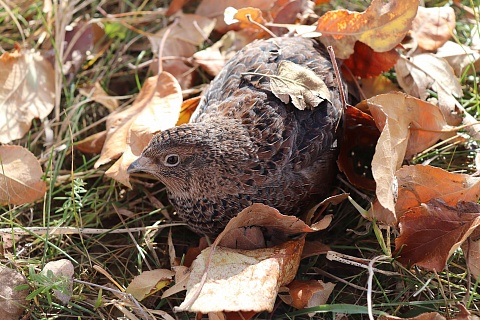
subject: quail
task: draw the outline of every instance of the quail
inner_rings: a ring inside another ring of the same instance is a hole
[[[299,37],[280,37],[254,41],[238,52],[224,67],[207,89],[189,123],[157,133],[143,151],[140,157],[129,166],[128,173],[145,172],[157,178],[166,186],[168,197],[179,217],[198,233],[214,236],[221,232],[230,219],[252,203],[261,203],[274,207],[284,214],[299,215],[328,194],[336,171],[336,160],[342,113],[342,106],[338,85],[343,82],[337,80],[325,48],[317,40]],[[288,101],[284,103],[272,92],[270,75],[275,73],[280,63],[286,60],[313,71],[327,86],[331,99],[322,101],[317,107],[301,110]]]

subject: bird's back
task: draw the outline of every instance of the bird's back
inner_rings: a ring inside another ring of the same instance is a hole
[[[300,37],[283,37],[253,42],[237,53],[225,66],[221,72],[212,82],[193,117],[191,122],[217,122],[221,119],[236,119],[244,126],[254,145],[255,158],[240,175],[245,195],[244,202],[261,202],[275,207],[285,214],[297,214],[313,201],[318,200],[328,192],[335,172],[337,133],[342,111],[337,82],[327,53],[324,47],[314,40]],[[312,110],[299,110],[291,103],[285,104],[272,93],[269,75],[276,75],[279,63],[285,59],[315,72],[326,84],[330,92],[333,105],[325,100]]]

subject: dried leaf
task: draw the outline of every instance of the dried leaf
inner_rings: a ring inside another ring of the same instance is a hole
[[[221,70],[229,59],[232,58],[235,53],[253,40],[253,38],[247,36],[245,32],[229,31],[218,41],[206,49],[197,52],[193,55],[194,61],[200,65],[206,72],[215,77]]]
[[[424,101],[414,98],[402,93],[397,92],[376,96],[366,101],[378,128],[382,131],[376,147],[376,151],[372,161],[372,173],[376,183],[376,192],[378,200],[383,207],[394,213],[395,193],[395,174],[402,164],[403,160],[431,146],[439,140],[442,130],[450,129],[437,107]]]
[[[174,77],[164,71],[160,75],[148,78],[132,106],[124,111],[111,114],[107,119],[107,136],[105,144],[100,157],[95,164],[95,168],[121,157],[105,174],[130,187],[129,176],[127,172],[128,165],[137,158],[151,139],[154,133],[158,131],[174,127],[178,120],[182,101],[181,90],[178,83]]]
[[[446,320],[446,318],[436,312],[430,312],[428,313],[424,313],[412,318],[403,318],[387,315],[388,316],[383,315],[379,317],[378,316],[378,320]]]
[[[226,9],[224,18],[226,23],[229,24],[227,17],[227,11],[233,13],[233,16],[230,22],[236,23],[240,24],[237,26],[241,29],[251,29],[259,31],[265,30],[260,26],[264,26],[266,24],[266,20],[263,17],[261,9],[249,7],[238,9],[232,8],[233,10]],[[249,21],[251,20],[257,23],[256,24]]]
[[[433,199],[427,203],[417,207],[412,208],[404,214],[400,220],[400,236],[396,238],[395,243],[396,249],[393,255],[399,255],[398,261],[405,265],[415,264],[430,270],[435,270],[439,272],[444,268],[447,261],[450,256],[475,229],[480,223],[480,205],[469,202],[460,202],[454,207],[446,205],[442,200]]]
[[[391,49],[390,51],[382,52],[376,52],[367,45],[357,41],[354,47],[354,53],[348,59],[344,60],[343,65],[349,69],[354,76],[361,78],[371,78],[380,75],[380,74],[389,70],[394,67],[399,57],[399,55],[395,49]]]
[[[19,205],[29,203],[37,200],[43,197],[46,191],[46,183],[42,180],[43,172],[40,164],[36,158],[31,152],[24,148],[19,146],[0,146],[0,205]]]
[[[0,143],[8,143],[14,140],[22,138],[28,131],[31,126],[31,122],[34,118],[38,118],[42,119],[48,116],[53,109],[55,102],[55,90],[54,81],[51,80],[55,78],[54,71],[50,63],[43,58],[38,52],[20,51],[17,50],[12,53],[4,53],[0,58],[0,96]]]
[[[467,46],[456,43],[451,41],[447,41],[442,47],[438,48],[436,54],[437,56],[446,60],[454,70],[456,76],[461,77],[463,73],[468,67],[472,73],[473,71],[472,65],[476,71],[480,69],[480,54],[477,50],[473,50]]]
[[[289,295],[280,295],[280,298],[286,303],[298,309],[302,309],[321,305],[326,304],[328,299],[334,288],[336,284],[330,283],[325,283],[320,280],[311,280],[309,281],[295,280],[287,286]],[[313,313],[308,315],[313,316]]]
[[[178,126],[185,123],[188,123],[192,115],[196,109],[201,99],[200,95],[197,97],[191,98],[183,102],[181,107],[180,114],[178,120],[176,124]]]
[[[0,265],[0,283],[3,283],[0,287],[0,312],[2,315],[2,319],[7,320],[19,320],[22,314],[27,305],[26,297],[29,293],[28,290],[16,290],[15,288],[21,285],[27,284],[26,278],[20,273],[3,265]]]
[[[74,144],[75,149],[78,150],[83,153],[90,154],[100,154],[103,148],[107,135],[107,131],[102,131],[94,134]]]
[[[133,295],[133,297],[140,301],[141,301],[146,297],[162,289],[171,282],[172,279],[175,274],[173,271],[165,269],[155,269],[157,270],[144,271],[139,275],[135,277],[125,290],[125,292]]]
[[[72,297],[73,287],[73,281],[74,269],[73,265],[71,261],[66,259],[60,259],[60,260],[48,262],[44,267],[41,272],[43,275],[47,275],[48,271],[52,271],[54,278],[51,284],[58,281],[58,279],[62,278],[66,278],[64,290],[61,291],[54,288],[53,292],[56,298],[61,301],[64,305],[68,303]]]
[[[275,247],[248,251],[217,247],[208,268],[207,279],[200,294],[191,307],[185,308],[186,304],[197,290],[205,270],[211,247],[203,251],[201,255],[194,261],[189,281],[187,285],[187,297],[176,311],[186,310],[204,313],[224,311],[272,311],[273,309],[279,287],[291,281],[296,274],[291,269],[291,264],[298,265],[304,240],[291,241]],[[285,273],[294,274],[290,277],[285,277]]]
[[[348,107],[345,112],[345,116],[344,133],[340,147],[340,153],[337,163],[340,171],[344,172],[347,178],[353,185],[369,190],[375,190],[376,186],[372,174],[371,164],[380,133],[372,117],[365,113],[354,107]]]
[[[372,78],[364,79],[360,79],[359,83],[362,90],[363,94],[366,99],[373,97],[377,95],[388,93],[394,91],[398,91],[401,89],[389,79],[382,75]]]
[[[456,22],[454,8],[444,6],[442,7],[427,8],[419,6],[418,9],[417,14],[412,23],[412,33],[419,47],[428,51],[434,51],[443,45],[451,36],[455,28]]]
[[[179,57],[190,58],[197,51],[197,47],[201,45],[209,36],[215,25],[215,21],[202,16],[191,14],[184,14],[179,17],[175,25],[164,28],[153,35],[147,36],[152,46],[152,51],[158,53],[165,33],[169,30],[168,36],[165,42],[161,53],[162,57]],[[194,78],[194,68],[189,65],[183,60],[171,59],[162,61],[162,70],[172,74],[177,80],[182,88],[190,88]],[[151,64],[150,68],[155,71],[159,69],[157,62]]]
[[[473,277],[473,281],[477,281],[480,276],[480,230],[478,227],[462,245],[461,248],[464,253],[465,258],[467,263],[468,270]]]
[[[311,109],[316,107],[325,100],[331,101],[330,91],[322,79],[313,71],[288,60],[285,60],[280,62],[277,68],[277,74],[273,76],[269,76],[271,89],[275,96],[283,102],[287,104],[291,99],[296,108],[300,110]]]
[[[327,46],[332,46],[338,58],[346,59],[354,52],[354,45],[356,41],[363,42],[377,52],[384,52],[392,49],[399,44],[409,30],[418,8],[418,0],[396,0],[385,2],[382,0],[373,0],[367,10],[361,13],[344,10],[329,11],[318,20],[317,31],[322,33],[321,41]]]
[[[401,57],[395,66],[395,70],[397,74],[397,79],[401,87],[409,94],[424,100],[428,97],[427,89],[431,88],[438,93],[438,104],[446,120],[449,125],[457,125],[462,121],[461,116],[456,111],[456,99],[452,96],[461,97],[463,94],[459,81],[455,76],[454,71],[444,59],[440,58],[433,54],[429,53],[425,54],[421,54],[408,58]]]
[[[118,107],[118,100],[108,95],[102,87],[98,81],[93,86],[82,88],[78,91],[83,95],[89,97],[94,101],[104,106],[111,112],[115,111]]]
[[[198,15],[210,18],[211,19],[216,19],[216,23],[215,30],[221,34],[223,34],[230,30],[234,30],[239,27],[235,25],[229,26],[225,23],[224,18],[224,11],[229,7],[240,8],[251,7],[254,3],[254,7],[264,12],[269,12],[275,4],[276,0],[256,0],[253,4],[251,0],[202,0],[198,6],[195,13]]]

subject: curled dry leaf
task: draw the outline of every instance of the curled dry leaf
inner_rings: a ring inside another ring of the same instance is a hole
[[[450,39],[456,24],[455,12],[454,12],[453,8],[444,6],[445,7],[436,7],[432,8],[418,7],[417,15],[416,16],[412,23],[412,34],[420,48],[429,51],[434,51],[440,47],[449,39]]]
[[[438,104],[446,120],[449,125],[457,125],[461,123],[462,119],[461,115],[457,113],[456,108],[457,101],[453,96],[460,97],[463,95],[459,80],[456,77],[452,68],[447,61],[431,53],[426,53],[407,58],[401,57],[395,66],[395,70],[397,74],[397,79],[400,85],[407,93],[423,100],[427,100],[428,94],[427,89],[431,88],[438,93]]]
[[[146,297],[162,289],[171,282],[172,279],[175,274],[173,271],[165,269],[155,269],[157,270],[144,271],[139,275],[135,277],[125,290],[125,292],[133,295],[133,297],[140,301],[141,301]]]
[[[468,270],[472,276],[474,281],[480,277],[480,230],[478,227],[470,236],[461,246],[461,248],[464,253],[465,258],[467,263]]]
[[[2,315],[2,319],[7,320],[16,320],[20,318],[27,305],[26,297],[29,293],[28,290],[16,290],[15,288],[21,285],[27,284],[25,277],[20,273],[3,265],[0,265],[0,283],[3,283],[0,287],[0,314]]]
[[[331,94],[323,80],[312,70],[287,60],[282,60],[278,66],[276,75],[270,75],[270,84],[272,93],[283,102],[287,104],[291,99],[294,106],[300,110],[310,109],[311,110],[316,107],[325,100],[331,101]]]
[[[41,273],[46,276],[50,270],[54,277],[51,284],[56,283],[62,278],[64,278],[61,281],[64,286],[64,290],[60,290],[54,289],[53,292],[56,298],[61,301],[64,305],[68,303],[72,297],[74,268],[72,262],[66,259],[60,259],[60,260],[48,262],[44,267]]]
[[[478,50],[473,50],[467,46],[456,43],[451,41],[447,41],[444,45],[437,50],[436,55],[437,56],[446,60],[454,70],[456,76],[460,78],[467,68],[470,68],[470,72],[480,69],[480,54]]]
[[[167,72],[163,72],[157,76],[148,78],[132,106],[123,111],[114,113],[108,116],[107,121],[107,137],[100,157],[95,164],[95,169],[100,166],[120,157],[116,162],[106,173],[110,177],[130,187],[127,171],[128,165],[138,157],[153,136],[154,132],[174,127],[178,120],[182,101],[182,96],[180,86],[174,77]]]
[[[191,311],[203,313],[225,311],[254,311],[258,312],[265,311],[272,312],[279,287],[288,283],[295,277],[296,269],[292,269],[292,265],[298,266],[303,245],[304,239],[300,241],[290,241],[275,247],[255,250],[237,250],[221,247],[217,247],[208,266],[208,274],[200,294],[196,300],[194,296],[199,287],[209,259],[211,247],[203,251],[201,255],[194,261],[187,287],[187,295],[185,300],[176,311]],[[191,299],[195,300],[190,307],[186,307]]]
[[[238,10],[232,7],[225,8],[224,17],[225,23],[228,25],[235,23],[238,23],[238,29],[249,29],[257,31],[265,31],[262,27],[266,24],[266,20],[263,18],[262,11],[257,8],[249,7],[238,9]],[[256,23],[252,23],[252,21]]]
[[[361,42],[357,41],[354,47],[354,53],[347,59],[343,61],[342,67],[347,67],[354,76],[361,78],[370,78],[375,77],[393,68],[399,57],[399,55],[395,49],[384,52],[376,52],[367,45]],[[343,73],[347,75],[350,73]]]
[[[452,129],[446,123],[439,109],[433,105],[402,93],[396,92],[377,96],[367,100],[368,107],[381,133],[372,162],[372,173],[376,183],[376,190],[377,198],[381,205],[393,213],[395,200],[396,187],[394,178],[404,159],[409,157],[431,146],[437,142],[442,134],[441,130],[448,130]]]
[[[302,309],[321,305],[326,304],[328,299],[334,288],[336,284],[330,283],[325,283],[320,280],[309,280],[311,281],[294,280],[287,286],[289,295],[280,295],[280,298],[286,303],[298,309]],[[313,316],[313,313],[308,315]]]
[[[384,52],[392,49],[399,44],[409,30],[418,8],[418,0],[396,0],[385,2],[382,0],[373,0],[370,5],[365,11],[361,13],[344,10],[329,11],[318,20],[317,27],[317,31],[322,33],[321,41],[327,46],[332,46],[338,58],[347,59],[354,51],[354,46],[356,41],[363,42],[377,52]]]
[[[209,36],[215,25],[215,21],[198,15],[190,14],[184,14],[177,19],[175,24],[162,29],[148,38],[152,46],[152,51],[159,54],[163,57],[191,58],[198,48]],[[170,59],[161,61],[162,65],[161,70],[165,71],[173,75],[184,89],[189,88],[193,82],[194,68],[188,64],[182,59]],[[159,51],[163,38],[168,29],[169,31],[168,36],[166,40],[161,53]],[[151,64],[151,68],[156,73],[158,69],[157,61]]]
[[[104,106],[111,112],[115,111],[118,107],[118,100],[113,97],[109,96],[106,91],[102,88],[101,84],[97,81],[93,86],[81,88],[79,91],[83,96],[90,97],[94,101]]]
[[[102,151],[107,135],[107,131],[102,131],[94,134],[74,144],[74,148],[79,151],[88,154],[100,154]]]
[[[251,7],[253,3],[251,0],[202,0],[198,6],[195,13],[198,15],[210,18],[211,19],[216,19],[216,23],[215,30],[220,33],[223,34],[230,30],[233,30],[238,28],[237,24],[229,26],[225,23],[224,18],[224,11],[229,7],[240,8]],[[270,11],[273,7],[277,0],[256,0],[254,3],[254,7],[264,12]]]
[[[395,239],[396,250],[393,254],[398,256],[397,260],[405,265],[415,264],[430,270],[435,270],[439,272],[444,268],[448,259],[455,250],[461,245],[480,223],[480,205],[472,202],[459,202],[455,207],[449,206],[441,200],[433,199],[427,203],[410,209],[400,219],[400,236]]]
[[[43,58],[38,52],[22,51],[16,50],[12,53],[4,53],[0,58],[0,96],[0,143],[8,143],[14,140],[22,138],[28,131],[31,126],[31,122],[34,118],[38,118],[42,119],[48,116],[53,109],[55,102],[55,88],[54,81],[51,80],[55,78],[54,71],[50,63]]]
[[[200,65],[206,72],[215,77],[221,70],[229,59],[232,58],[235,53],[253,40],[253,37],[247,35],[247,33],[238,31],[229,31],[218,41],[206,49],[197,52],[193,55],[194,61]]]
[[[279,287],[291,282],[294,278],[299,265],[301,254],[305,240],[299,234],[314,231],[299,219],[295,217],[282,215],[275,209],[262,204],[254,204],[241,212],[227,224],[226,228],[217,238],[212,246],[204,250],[197,258],[192,265],[192,270],[187,287],[187,296],[179,309],[205,313],[223,311],[272,311]],[[222,245],[235,243],[235,239],[229,239],[225,236],[239,229],[249,229],[253,227],[260,227],[265,230],[266,238],[271,237],[273,247],[253,250],[243,250],[217,247],[218,244]],[[297,235],[297,240],[290,240],[292,234]],[[207,272],[205,283],[201,281]]]
[[[40,164],[35,156],[28,150],[20,146],[0,146],[0,205],[19,205],[35,201],[43,197],[46,191],[46,183],[42,180],[43,172]]]

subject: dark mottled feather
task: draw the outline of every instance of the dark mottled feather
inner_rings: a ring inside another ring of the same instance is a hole
[[[328,193],[335,171],[337,133],[342,111],[337,84],[328,55],[320,44],[311,39],[292,37],[256,41],[237,53],[225,66],[219,75],[214,79],[189,123],[157,134],[138,160],[129,168],[130,172],[139,171],[149,172],[157,177],[166,185],[170,199],[178,214],[196,232],[213,235],[218,234],[229,220],[250,204],[258,202],[272,206],[286,214],[299,214]],[[291,104],[283,104],[271,91],[269,74],[275,74],[279,63],[285,59],[312,70],[323,79],[331,93],[333,105],[325,101],[313,110],[298,110]],[[179,155],[179,163],[173,166],[165,164],[169,155]]]

